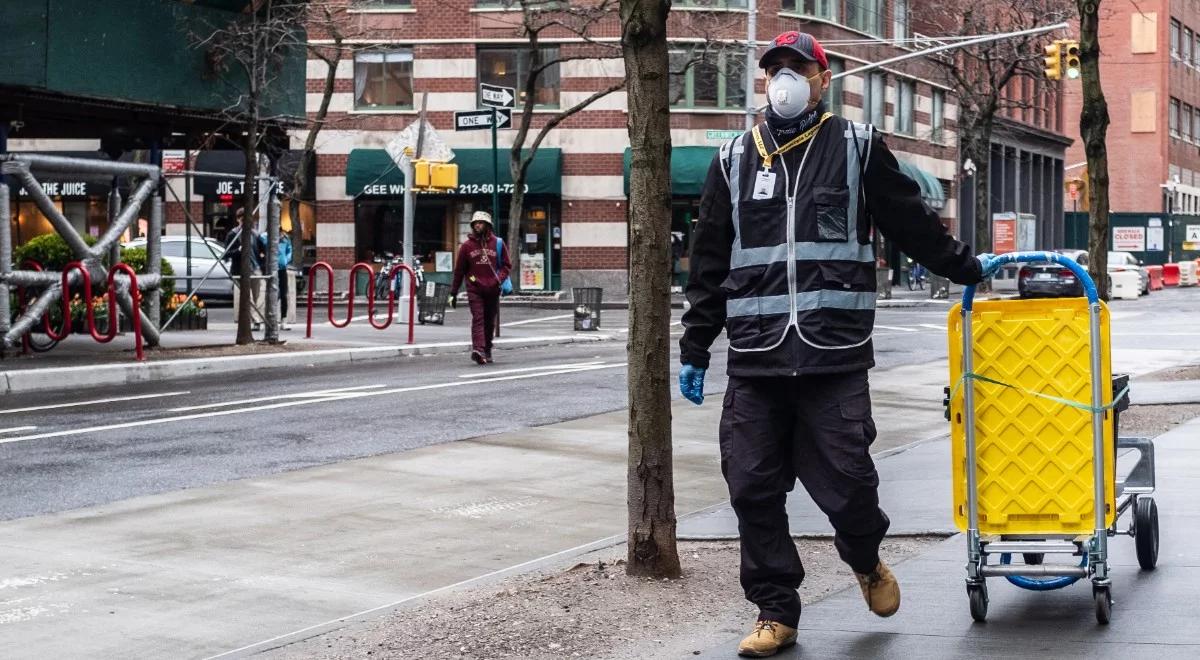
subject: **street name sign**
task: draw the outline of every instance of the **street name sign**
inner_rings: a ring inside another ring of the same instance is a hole
[[[706,140],[713,141],[725,141],[734,139],[742,135],[742,131],[736,130],[706,130]]]
[[[492,128],[492,118],[494,112],[497,118],[497,128],[507,128],[511,126],[511,108],[498,108],[494,110],[488,109],[455,112],[455,131],[486,130]]]
[[[1185,241],[1190,242],[1200,242],[1200,225],[1186,225],[1186,236]]]
[[[504,108],[512,108],[515,104],[515,88],[492,85],[485,83],[480,83],[480,96],[481,104],[489,107]]]

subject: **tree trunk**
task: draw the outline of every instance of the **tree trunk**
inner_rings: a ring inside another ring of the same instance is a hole
[[[241,252],[239,258],[239,312],[237,322],[236,344],[241,345],[253,343],[251,305],[251,287],[255,285],[252,279],[252,252],[254,248],[255,228],[255,211],[257,204],[257,166],[258,122],[252,119],[247,122],[245,141],[243,147],[245,166],[243,182],[241,236],[240,235]]]
[[[1109,181],[1106,142],[1106,134],[1109,123],[1108,108],[1102,88],[1099,67],[1099,0],[1079,0],[1080,28],[1080,59],[1082,94],[1082,107],[1080,119],[1080,134],[1084,144],[1088,170],[1088,197],[1090,213],[1089,258],[1090,274],[1100,290],[1103,299],[1108,300],[1107,265],[1109,222]]]
[[[621,0],[622,43],[626,72],[629,111],[628,128],[632,152],[629,211],[630,232],[629,355],[628,558],[627,571],[630,575],[677,578],[681,573],[676,543],[676,522],[674,508],[669,348],[670,296],[670,139],[666,26],[670,0]]]

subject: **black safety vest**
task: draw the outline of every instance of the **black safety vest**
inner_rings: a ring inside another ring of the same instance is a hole
[[[728,335],[733,353],[764,353],[782,346],[793,328],[803,345],[800,367],[869,361],[876,294],[876,268],[867,219],[861,180],[870,151],[872,127],[832,116],[809,142],[796,172],[788,172],[781,157],[775,157],[767,169],[750,131],[721,147],[722,168],[729,181],[734,235],[729,275],[722,285],[726,298]],[[774,173],[773,190],[766,191],[759,172]],[[759,127],[768,151],[775,149],[766,124]]]

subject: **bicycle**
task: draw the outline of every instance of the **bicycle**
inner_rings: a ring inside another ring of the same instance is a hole
[[[910,269],[908,281],[908,288],[910,291],[915,290],[924,290],[928,275],[927,271],[922,265],[914,262]]]

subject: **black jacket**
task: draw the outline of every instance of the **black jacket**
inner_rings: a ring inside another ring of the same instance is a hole
[[[893,154],[876,133],[863,173],[867,212],[858,226],[865,243],[870,223],[929,270],[961,284],[974,284],[981,280],[980,266],[969,248],[949,235],[936,212],[923,202],[919,185],[902,172]],[[729,274],[734,232],[729,188],[718,153],[710,166],[701,200],[699,218],[693,234],[690,256],[690,276],[686,292],[690,307],[683,317],[684,334],[680,341],[682,363],[707,368],[710,358],[709,348],[726,325],[726,294],[722,286]],[[727,368],[728,374],[746,377],[783,376],[854,371],[874,366],[873,351],[869,341],[861,350],[842,352],[816,349],[804,343],[795,331],[789,331],[783,343],[773,350],[755,353],[730,352]],[[806,149],[813,141],[781,156],[783,164],[794,177]],[[817,162],[807,162],[804,170],[821,166]]]

